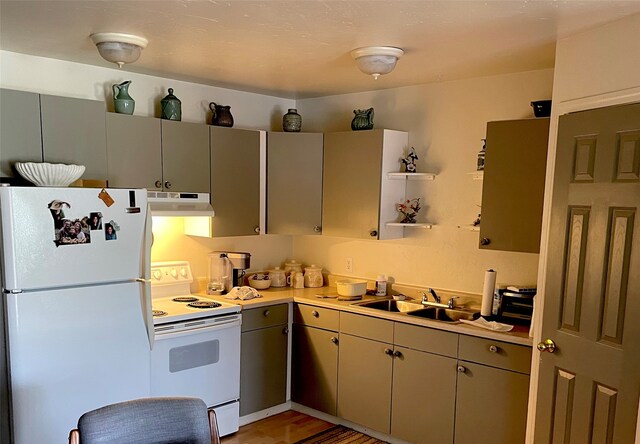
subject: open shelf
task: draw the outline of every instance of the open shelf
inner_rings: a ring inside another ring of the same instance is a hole
[[[437,174],[433,173],[417,173],[400,172],[396,173],[387,173],[389,179],[406,180],[434,180]]]
[[[458,228],[464,229],[470,231],[474,231],[479,232],[480,230],[480,225],[476,226],[468,224],[469,225],[459,225]]]
[[[434,225],[430,223],[405,223],[389,222],[391,223],[386,223],[386,226],[404,227],[411,228],[416,228],[431,229]]]

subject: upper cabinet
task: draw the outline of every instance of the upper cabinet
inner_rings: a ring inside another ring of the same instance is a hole
[[[323,133],[269,132],[267,143],[267,213],[266,232],[272,234],[308,235],[321,233],[322,213],[323,147]]]
[[[171,121],[154,118],[111,113],[107,113],[107,141],[109,185],[118,188],[144,188],[155,190],[208,193],[210,184],[209,161],[209,137],[208,126],[204,124]]]
[[[42,162],[42,147],[40,113],[40,99],[39,94],[5,89],[0,89],[0,177],[5,178],[19,177],[13,168],[13,164],[17,161],[28,162]]]
[[[487,124],[485,165],[484,171],[480,233],[480,248],[485,249],[538,253],[540,242],[549,128],[549,118],[490,122]]]
[[[408,144],[408,133],[399,131],[384,130],[325,133],[324,144],[323,200],[322,231],[324,235],[371,239],[390,239],[403,237],[403,227],[385,225],[396,220],[398,215],[395,209],[395,204],[404,201],[406,185],[405,180],[393,180],[388,177],[388,173],[399,172],[401,159]]]
[[[106,128],[105,123],[105,102],[47,95],[40,95],[43,158],[44,162],[86,165],[86,169],[83,178],[94,180],[107,180]]]
[[[105,109],[104,103],[97,101],[46,95],[2,89],[0,95],[0,177],[15,177],[12,166],[15,162],[46,162],[85,165],[84,179],[107,180]]]
[[[211,236],[219,237],[225,236],[259,235],[260,227],[260,160],[261,131],[210,126],[211,157],[211,203],[215,213],[215,217],[211,218]]]

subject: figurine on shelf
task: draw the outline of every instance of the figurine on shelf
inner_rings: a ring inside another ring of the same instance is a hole
[[[396,204],[396,209],[400,212],[403,218],[399,223],[416,223],[416,219],[417,215],[421,208],[420,203],[420,198],[413,199],[409,199],[401,203]]]
[[[417,171],[415,163],[418,158],[418,157],[416,153],[414,147],[411,147],[409,154],[404,158],[401,159],[401,161],[405,166],[405,172],[410,173],[416,173]]]

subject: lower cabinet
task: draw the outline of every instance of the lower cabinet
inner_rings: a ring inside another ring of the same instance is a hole
[[[339,344],[337,331],[339,311],[324,309],[296,303],[294,307],[294,319],[292,345],[292,376],[291,380],[292,388],[291,399],[295,402],[336,417],[337,407],[338,357]]]
[[[273,306],[251,309],[243,311],[243,319],[241,339],[240,416],[260,411],[286,402],[287,366],[288,331],[288,304],[281,304]]]

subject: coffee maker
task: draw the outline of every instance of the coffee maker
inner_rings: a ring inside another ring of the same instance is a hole
[[[250,260],[251,254],[244,252],[215,251],[210,254],[211,260],[218,260],[222,258],[226,258],[230,264],[231,272],[228,279],[225,279],[224,290],[225,293],[229,292],[234,286],[243,286],[243,280],[246,270],[250,268]]]

